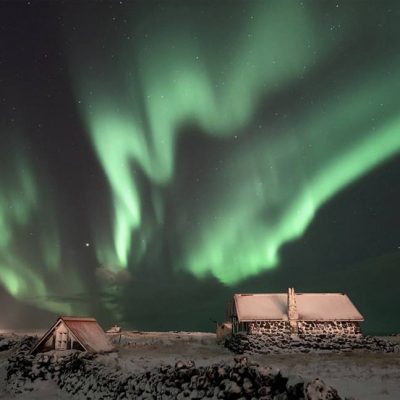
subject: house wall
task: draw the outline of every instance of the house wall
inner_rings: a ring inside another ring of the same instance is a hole
[[[325,334],[348,335],[359,334],[360,330],[359,323],[352,321],[298,321],[298,332],[302,334]]]
[[[247,322],[238,322],[237,317],[233,317],[232,322],[232,333],[247,333],[249,330],[249,323]]]
[[[288,321],[255,321],[257,322],[252,322],[248,324],[248,334],[277,334],[281,333],[290,334],[290,326]]]
[[[352,321],[297,321],[297,330],[299,334],[320,334],[351,335],[360,333],[359,323]],[[291,334],[290,321],[257,321],[255,322],[248,323],[248,334]]]

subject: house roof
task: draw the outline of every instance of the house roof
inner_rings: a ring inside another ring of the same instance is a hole
[[[75,340],[77,340],[86,351],[93,352],[105,352],[112,351],[113,347],[110,343],[105,333],[94,318],[86,317],[82,317],[60,316],[50,329],[47,331],[30,352],[33,353],[39,348],[42,343],[46,342],[58,324],[63,322],[67,328],[68,328]]]
[[[336,293],[296,293],[295,295],[299,320],[309,321],[322,320],[320,321],[339,320],[364,321],[363,317],[346,294]],[[288,320],[288,312],[287,307],[288,297],[287,293],[278,293],[274,294],[234,294],[234,301],[237,315],[239,321]]]

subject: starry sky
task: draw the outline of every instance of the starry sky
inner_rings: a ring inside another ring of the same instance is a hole
[[[60,314],[94,315],[105,326],[116,322],[127,328],[149,330],[214,330],[213,320],[223,321],[227,302],[233,293],[281,292],[292,286],[299,292],[347,292],[365,317],[365,333],[399,333],[400,193],[400,7],[397,1],[146,1],[29,1],[1,1],[0,6],[0,299],[2,306],[0,328],[43,327]]]

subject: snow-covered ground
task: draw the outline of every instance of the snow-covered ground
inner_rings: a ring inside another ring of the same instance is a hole
[[[297,374],[311,378],[318,377],[337,389],[342,397],[353,397],[357,399],[400,400],[400,354],[380,354],[369,352],[363,353],[300,354],[264,355],[256,355],[249,357],[261,365],[274,367],[290,374]],[[146,333],[140,334],[128,333],[134,343],[120,351],[119,360],[121,367],[134,371],[142,370],[161,364],[171,364],[180,359],[194,359],[197,365],[206,365],[222,360],[231,360],[233,356],[231,352],[216,343],[214,334],[204,333]],[[400,342],[400,338],[396,337],[389,340]]]
[[[289,374],[298,374],[308,378],[314,378],[318,377],[337,389],[342,397],[352,397],[356,399],[370,400],[400,400],[400,354],[384,354],[368,352],[358,353],[353,352],[341,354],[334,353],[326,354],[290,354],[254,355],[249,358],[262,365],[276,367]],[[190,359],[195,361],[198,366],[211,364],[221,361],[230,361],[234,357],[231,352],[216,343],[214,334],[194,332],[124,332],[121,336],[117,335],[113,338],[119,348],[118,353],[101,356],[101,362],[132,373],[141,372],[163,364],[173,364],[180,359]],[[19,400],[42,399],[66,400],[70,398],[57,389],[56,385],[51,382],[45,381],[36,384],[36,390],[14,397]],[[7,361],[10,351],[0,352],[0,399],[5,400],[13,397],[4,393],[4,383]],[[389,338],[400,342],[400,337]]]

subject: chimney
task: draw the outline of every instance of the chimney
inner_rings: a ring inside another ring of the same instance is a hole
[[[295,288],[289,288],[288,291],[288,317],[290,325],[291,333],[292,333],[296,334],[298,329],[297,325],[298,315],[296,300],[296,295],[294,289]]]

